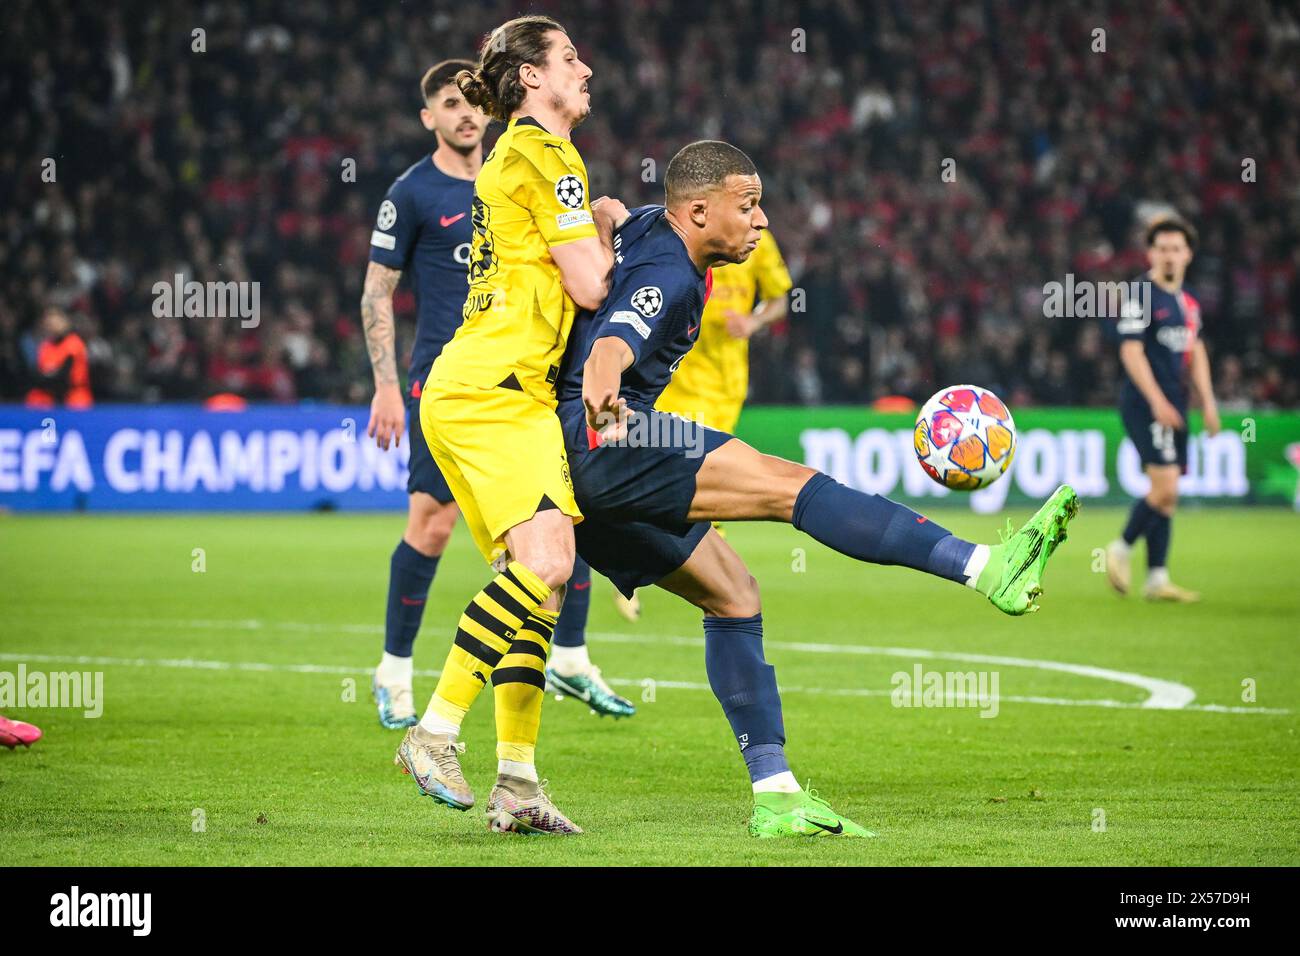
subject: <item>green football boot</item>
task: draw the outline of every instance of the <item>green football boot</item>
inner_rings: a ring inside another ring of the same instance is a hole
[[[755,793],[755,805],[747,829],[751,836],[762,839],[784,837],[825,837],[870,838],[875,834],[834,811],[826,801],[822,800],[814,789],[792,793]]]
[[[571,697],[586,703],[593,712],[601,716],[630,717],[636,713],[636,708],[630,701],[615,693],[603,679],[599,668],[592,664],[584,674],[562,675],[549,666],[545,669],[546,690],[562,697]]]
[[[1079,512],[1079,499],[1074,489],[1067,485],[1061,485],[1035,514],[1019,530],[1012,533],[1010,521],[1001,544],[990,546],[989,560],[977,581],[977,589],[986,595],[993,605],[1008,615],[1019,616],[1039,609],[1037,599],[1042,593],[1041,579],[1048,560],[1066,536],[1067,525]]]

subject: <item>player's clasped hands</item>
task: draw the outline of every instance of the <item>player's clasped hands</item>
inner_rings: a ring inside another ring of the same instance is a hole
[[[400,390],[395,386],[379,387],[372,400],[367,435],[375,439],[379,448],[386,450],[391,446],[399,447],[405,423],[405,409]]]
[[[599,219],[603,218],[609,221],[613,229],[619,229],[629,217],[629,211],[623,202],[617,199],[602,195],[593,201],[592,206],[593,215]]]

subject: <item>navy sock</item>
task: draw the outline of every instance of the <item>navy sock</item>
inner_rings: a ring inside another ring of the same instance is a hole
[[[1148,556],[1148,568],[1166,568],[1171,535],[1172,518],[1152,509],[1153,516],[1146,529]]]
[[[580,557],[575,557],[574,568],[566,589],[562,609],[551,639],[552,646],[579,647],[585,643],[585,632],[590,604],[591,573],[589,565]]]
[[[785,739],[780,700],[773,667],[765,662],[762,646],[762,614],[746,618],[704,617],[706,671],[712,689],[719,701],[737,739],[752,782],[790,770],[783,751]]]
[[[959,538],[915,511],[881,496],[859,492],[835,481],[825,474],[817,474],[807,482],[796,499],[792,521],[795,527],[843,554],[875,564],[906,566],[961,583],[967,582],[964,570],[975,548],[974,544]]]
[[[1134,503],[1122,535],[1123,540],[1131,546],[1141,537],[1147,533],[1152,521],[1159,513],[1143,498]]]
[[[412,656],[413,645],[420,626],[429,588],[435,574],[439,559],[422,554],[402,539],[393,552],[390,562],[390,581],[386,617],[385,652],[402,658]]]

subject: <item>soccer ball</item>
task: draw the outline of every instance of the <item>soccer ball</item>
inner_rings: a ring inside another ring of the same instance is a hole
[[[921,409],[914,431],[914,448],[920,465],[934,481],[951,489],[970,491],[990,485],[1006,472],[1014,456],[1016,445],[1015,425],[1005,404],[991,391],[974,385],[957,385],[940,391],[931,397]]]

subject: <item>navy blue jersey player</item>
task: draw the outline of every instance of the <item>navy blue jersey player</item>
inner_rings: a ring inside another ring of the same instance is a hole
[[[419,426],[419,393],[434,359],[459,326],[467,290],[467,267],[472,228],[469,218],[475,176],[482,164],[482,141],[488,125],[487,117],[466,102],[453,80],[458,71],[474,67],[469,61],[449,60],[431,67],[421,80],[421,122],[436,135],[437,148],[396,178],[381,204],[372,237],[361,306],[364,330],[375,382],[368,433],[383,449],[400,442],[410,410],[408,521],[402,537],[391,558],[384,652],[373,686],[381,722],[392,729],[416,723],[412,694],[412,646],[421,621],[428,590],[458,513],[452,494],[432,458]],[[417,305],[417,327],[405,389],[398,378],[393,293],[404,272],[410,276]]]
[[[749,831],[756,836],[867,836],[871,835],[798,785],[784,757],[785,732],[773,669],[762,657],[763,624],[757,584],[738,555],[710,524],[722,520],[785,521],[840,552],[870,563],[906,565],[980,590],[1001,610],[1016,615],[1034,609],[1041,574],[1077,505],[1073,491],[1063,486],[1034,518],[1003,545],[987,546],[964,541],[900,504],[855,491],[808,467],[761,453],[730,435],[654,409],[654,404],[696,339],[709,289],[708,268],[719,262],[742,262],[754,251],[767,221],[759,205],[763,186],[753,165],[742,152],[724,143],[707,141],[689,144],[672,159],[665,174],[666,207],[644,207],[617,217],[616,262],[610,292],[600,309],[575,323],[557,385],[558,406],[574,490],[585,519],[574,528],[577,552],[625,593],[655,583],[703,610],[707,676],[737,739],[751,779],[755,803]]]
[[[1221,425],[1213,392],[1207,352],[1200,335],[1202,321],[1199,304],[1182,284],[1193,254],[1196,236],[1191,226],[1177,219],[1163,219],[1150,226],[1147,233],[1149,272],[1139,279],[1146,293],[1139,302],[1129,302],[1115,326],[1121,340],[1120,357],[1126,375],[1120,391],[1120,413],[1128,436],[1135,446],[1152,485],[1146,496],[1136,502],[1120,538],[1108,546],[1107,571],[1109,581],[1120,594],[1127,594],[1131,584],[1130,552],[1139,537],[1146,537],[1148,565],[1144,594],[1150,600],[1196,602],[1200,595],[1171,583],[1167,568],[1172,518],[1177,502],[1178,478],[1187,468],[1188,412],[1193,389],[1200,401],[1208,434],[1217,434]]]

